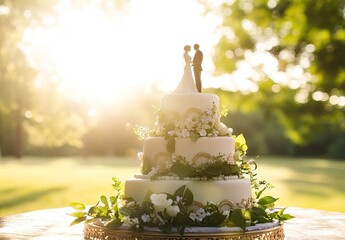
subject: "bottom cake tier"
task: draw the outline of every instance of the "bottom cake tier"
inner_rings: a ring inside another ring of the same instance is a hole
[[[89,223],[84,225],[84,239],[101,240],[105,239],[110,240],[131,240],[133,239],[140,240],[204,240],[253,240],[259,239],[266,240],[284,240],[284,232],[283,225],[276,223],[257,224],[251,228],[248,228],[246,232],[240,231],[240,229],[235,227],[231,228],[207,228],[197,227],[187,228],[183,236],[177,233],[164,234],[158,231],[158,229],[152,228],[146,230],[142,232],[136,232],[130,231],[124,228],[113,230],[107,228],[96,222],[97,223]]]
[[[135,201],[140,202],[144,201],[148,193],[164,193],[173,194],[176,189],[184,185],[185,185],[193,192],[195,200],[202,204],[206,204],[208,201],[216,204],[221,204],[225,202],[235,206],[238,205],[245,205],[250,204],[252,196],[251,193],[251,184],[249,179],[240,179],[218,180],[155,180],[135,178],[131,178],[125,181],[125,197],[132,197]]]

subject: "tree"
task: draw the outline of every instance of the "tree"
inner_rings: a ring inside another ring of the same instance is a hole
[[[324,145],[326,153],[336,145],[343,150],[345,145],[343,138],[345,131],[344,117],[345,97],[345,69],[343,62],[345,51],[345,0],[304,1],[294,0],[238,0],[236,1],[229,1],[216,8],[209,5],[209,10],[216,14],[221,14],[223,20],[219,30],[221,37],[215,48],[214,61],[216,68],[216,74],[242,72],[245,81],[251,81],[255,87],[252,90],[253,99],[251,103],[254,109],[259,109],[264,112],[278,116],[285,127],[285,134],[297,144],[303,146]],[[344,149],[340,155],[345,155]],[[246,72],[242,71],[245,66]]]
[[[23,49],[23,38],[25,31],[29,29],[46,28],[50,27],[55,22],[46,20],[59,18],[55,7],[63,2],[59,0],[52,0],[48,1],[42,0],[0,0],[0,151],[4,154],[15,154],[19,159],[23,154],[24,145],[29,141],[49,147],[59,147],[66,144],[74,146],[80,144],[80,139],[83,132],[80,120],[83,114],[79,112],[83,107],[77,107],[74,112],[70,107],[71,101],[67,99],[63,99],[58,92],[54,81],[48,82],[52,79],[56,79],[55,72],[39,73],[46,78],[46,82],[42,88],[35,88],[35,81],[38,75],[38,70],[31,66]],[[102,8],[106,12],[110,14],[115,10],[121,9],[127,1],[115,0],[89,1],[84,0],[72,0],[67,3],[76,8],[81,8],[88,4],[93,6]]]

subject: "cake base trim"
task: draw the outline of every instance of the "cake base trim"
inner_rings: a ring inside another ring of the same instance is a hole
[[[241,231],[231,232],[233,231],[225,232],[221,231],[209,232],[185,232],[183,237],[178,233],[174,233],[166,234],[159,232],[151,231],[135,232],[124,229],[118,229],[114,230],[104,227],[96,225],[93,223],[86,223],[84,226],[84,239],[91,240],[99,240],[103,239],[112,240],[130,240],[134,239],[139,240],[179,240],[183,239],[188,240],[198,240],[202,239],[213,240],[241,240],[270,239],[284,240],[284,232],[283,225],[280,225],[266,229],[260,230],[249,231],[245,232]]]

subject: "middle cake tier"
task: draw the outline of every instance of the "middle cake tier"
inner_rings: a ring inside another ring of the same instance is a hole
[[[149,173],[152,169],[163,170],[169,168],[172,164],[178,160],[183,162],[183,163],[197,168],[201,168],[216,162],[225,162],[232,165],[236,165],[233,157],[235,150],[235,139],[232,137],[202,137],[194,141],[189,138],[174,138],[174,149],[173,153],[169,152],[167,148],[168,142],[164,137],[151,137],[151,138],[145,139],[143,144],[142,167],[142,173],[145,174]]]

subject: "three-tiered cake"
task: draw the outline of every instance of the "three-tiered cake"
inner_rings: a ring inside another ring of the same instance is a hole
[[[209,201],[218,205],[225,203],[235,206],[251,202],[251,184],[249,179],[240,177],[239,169],[234,158],[235,152],[235,139],[232,135],[232,129],[227,128],[220,120],[219,99],[215,94],[195,93],[173,93],[162,98],[160,109],[152,136],[143,140],[143,152],[139,154],[142,162],[142,174],[129,179],[125,183],[125,196],[131,196],[135,201],[142,202],[145,198],[148,192],[157,193],[163,192],[173,194],[175,190],[184,184],[194,193],[194,199],[204,205]]]

